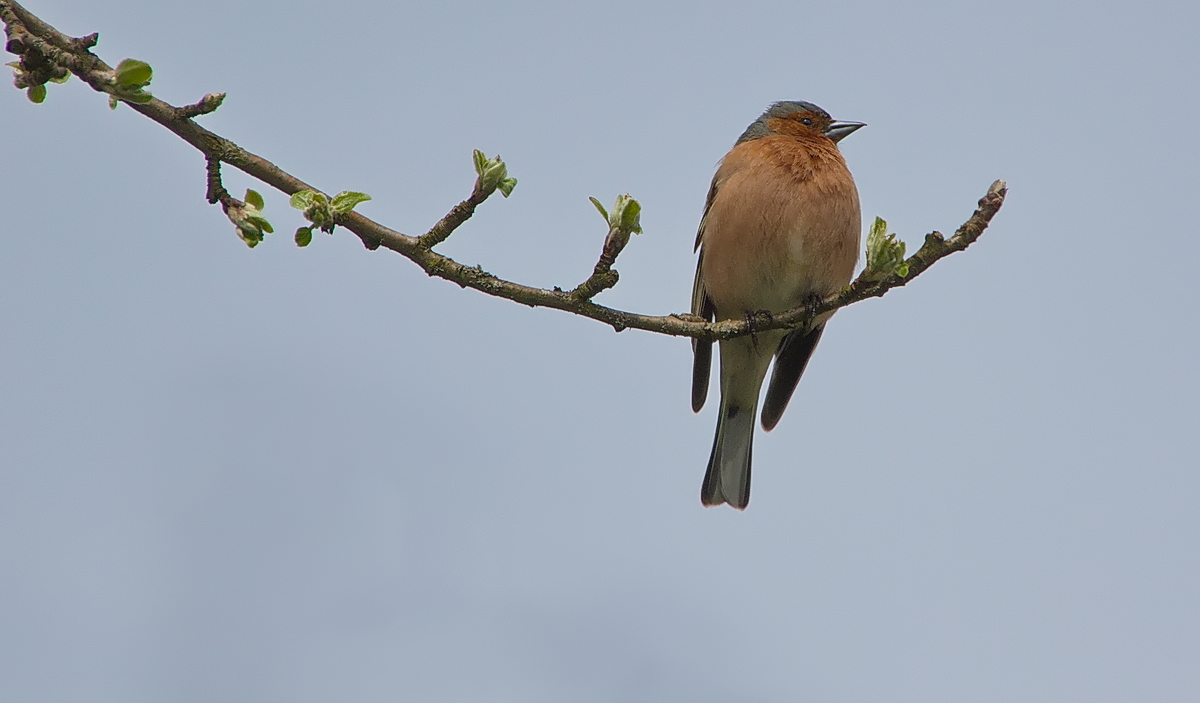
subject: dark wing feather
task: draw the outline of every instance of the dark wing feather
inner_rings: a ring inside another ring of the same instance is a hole
[[[762,410],[761,421],[764,430],[771,431],[779,421],[792,396],[823,331],[824,324],[809,331],[803,330],[796,330],[788,334],[781,343],[775,358],[773,371]]]
[[[715,310],[712,302],[708,297],[701,278],[701,263],[703,259],[703,252],[700,248],[706,219],[717,192],[717,181],[715,175],[706,200],[704,211],[695,242],[695,250],[700,250],[694,282],[690,313],[711,322],[715,316]],[[695,412],[699,412],[705,403],[708,393],[712,359],[712,342],[692,339],[694,357],[692,386],[692,407]]]
[[[712,357],[712,342],[692,338],[694,357],[692,384],[692,407],[695,412],[699,412],[705,403],[708,394]],[[694,285],[691,313],[708,321],[714,320],[714,308],[711,301],[707,296],[700,275],[700,266],[698,262]]]

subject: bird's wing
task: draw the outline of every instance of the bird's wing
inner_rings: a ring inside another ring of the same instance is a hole
[[[692,385],[692,407],[695,412],[699,412],[705,403],[708,391],[712,357],[712,342],[693,338],[694,359]],[[692,314],[702,318],[707,321],[712,321],[714,317],[714,309],[711,301],[706,294],[701,277],[701,269],[698,261],[693,291]]]
[[[823,324],[811,329],[798,329],[791,332],[783,339],[776,354],[772,373],[763,405],[761,420],[764,430],[769,431],[776,426],[789,402],[824,329]]]
[[[692,296],[691,313],[709,322],[715,318],[715,310],[711,300],[708,296],[701,277],[701,263],[703,259],[703,251],[701,247],[705,223],[718,189],[718,179],[715,175],[708,194],[703,214],[696,238],[695,247],[699,252]],[[708,393],[712,354],[712,342],[693,339],[694,360],[692,386],[692,407],[695,412],[699,412],[705,403]]]
[[[698,251],[701,247],[705,224],[718,190],[719,184],[718,179],[722,176],[721,171],[719,168],[718,171],[714,176],[707,196],[704,210],[697,234],[694,246],[694,251]]]

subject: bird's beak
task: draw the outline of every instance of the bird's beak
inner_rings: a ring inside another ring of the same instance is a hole
[[[850,122],[836,121],[831,123],[823,134],[835,143],[839,141],[865,125],[865,123],[857,122]]]

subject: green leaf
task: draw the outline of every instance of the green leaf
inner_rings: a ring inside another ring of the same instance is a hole
[[[116,68],[115,76],[117,85],[121,87],[131,88],[144,86],[150,84],[152,77],[152,70],[148,63],[132,59],[123,59]]]
[[[488,160],[479,176],[480,185],[483,190],[490,193],[496,189],[501,181],[508,177],[507,168],[503,161],[497,157],[494,159]]]
[[[301,227],[296,230],[295,237],[295,242],[298,247],[306,247],[311,243],[313,234],[312,232],[312,228],[308,227]]]
[[[311,190],[302,190],[293,194],[290,199],[290,206],[296,209],[304,210],[311,206],[314,201],[315,191]]]
[[[602,216],[607,224],[609,216],[607,211],[597,198],[589,197],[589,199]]]
[[[480,150],[474,150],[473,155],[474,166],[478,177],[476,186],[479,191],[488,195],[499,189],[504,197],[508,197],[516,186],[517,180],[508,176],[507,166],[499,156],[489,159]]]
[[[264,201],[261,194],[251,189],[247,189],[244,200],[248,204],[260,211],[264,209]]]
[[[246,219],[260,230],[267,233],[273,233],[273,229],[269,222],[262,215],[249,214]]]
[[[904,259],[906,246],[904,242],[897,239],[895,234],[887,234],[887,222],[881,218],[876,217],[869,231],[867,239],[867,256],[866,273],[873,278],[882,278],[895,274],[901,276],[906,276],[908,272],[908,264]]]
[[[640,223],[640,217],[641,207],[640,203],[627,194],[618,196],[616,205],[614,207],[614,214],[618,219],[618,225],[623,230],[638,234],[642,234],[642,229]]]
[[[342,191],[333,197],[330,206],[333,212],[338,214],[350,212],[358,204],[371,200],[371,196],[360,192]]]
[[[27,96],[30,101],[36,104],[40,104],[45,100],[47,92],[46,88],[44,84],[30,86],[27,90]]]
[[[876,215],[868,234],[868,241],[886,236],[887,226],[886,221]]]
[[[237,230],[239,235],[249,248],[255,248],[262,240],[261,233],[255,232],[251,230],[244,230],[240,228]]]
[[[595,198],[588,198],[604,217],[610,228],[623,233],[627,236],[632,233],[641,234],[642,230],[640,223],[641,204],[628,194],[618,195],[611,211],[606,210]]]
[[[153,98],[152,94],[142,91],[140,88],[121,95],[122,98],[130,102],[142,104],[150,102]]]
[[[290,199],[290,205],[294,208],[302,210],[305,218],[315,225],[322,228],[332,227],[333,214],[330,209],[330,202],[326,195],[310,189],[294,193]]]

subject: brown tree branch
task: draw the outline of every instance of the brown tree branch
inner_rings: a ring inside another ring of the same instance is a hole
[[[415,237],[395,231],[354,212],[335,216],[335,222],[356,234],[368,249],[387,248],[413,261],[427,273],[482,292],[531,306],[553,308],[601,321],[619,331],[628,328],[708,340],[726,339],[752,333],[751,323],[744,319],[707,322],[689,314],[654,316],[618,310],[591,302],[592,297],[616,284],[619,276],[612,266],[621,247],[614,247],[611,228],[602,256],[588,280],[571,290],[536,288],[501,279],[477,267],[468,266],[433,251],[433,247],[447,239],[492,194],[477,180],[473,192],[423,235]],[[98,91],[119,97],[113,68],[91,53],[97,34],[75,39],[57,31],[13,0],[0,0],[0,19],[5,25],[8,51],[22,57],[16,87],[39,85],[70,72]],[[206,196],[211,203],[235,201],[220,184],[219,164],[226,163],[286,194],[316,189],[267,160],[196,124],[192,118],[215,111],[225,96],[211,93],[192,105],[178,108],[155,98],[143,103],[125,102],[132,109],[165,127],[205,155],[208,169]],[[907,275],[892,274],[879,281],[865,273],[845,289],[814,304],[801,306],[753,323],[753,332],[805,326],[813,317],[883,293],[906,284],[943,257],[966,248],[980,236],[1004,202],[1006,188],[1003,181],[994,182],[972,215],[948,241],[937,231],[926,236],[923,246],[907,260]]]
[[[444,241],[462,224],[473,215],[477,207],[491,195],[483,189],[478,178],[471,196],[457,205],[425,234],[416,239],[420,247],[428,250]]]

